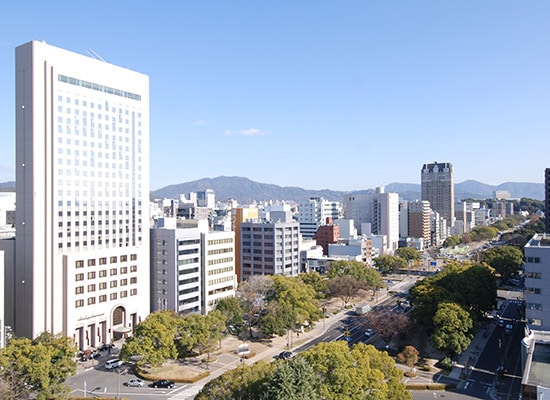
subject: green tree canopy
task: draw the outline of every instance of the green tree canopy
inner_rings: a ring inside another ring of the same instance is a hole
[[[322,399],[319,393],[318,380],[315,370],[301,357],[295,357],[290,360],[278,363],[266,384],[262,394],[261,399],[270,400],[302,400],[304,399],[313,400]]]
[[[13,338],[6,347],[0,350],[0,375],[2,379],[9,387],[9,393],[4,394],[3,398],[7,400],[16,399],[27,399],[30,395],[38,400],[59,399],[68,398],[70,390],[65,384],[66,378],[76,373],[76,363],[73,359],[77,349],[72,340],[64,335],[55,335],[45,332],[32,341],[27,338]]]
[[[288,277],[280,275],[270,276],[273,283],[272,289],[268,296],[266,297],[268,301],[277,301],[283,309],[292,309],[296,317],[296,323],[303,324],[306,322],[313,322],[319,320],[322,316],[322,312],[319,307],[315,290],[310,285],[304,285],[300,278],[296,277]]]
[[[422,259],[422,254],[416,249],[412,247],[400,247],[395,251],[395,255],[404,259],[408,262],[411,261],[418,261]]]
[[[209,381],[197,395],[194,400],[217,400],[240,399],[260,399],[272,376],[276,363],[267,363],[262,360],[251,365],[241,364],[236,368],[228,371],[216,378]]]
[[[250,366],[242,365],[208,382],[197,396],[196,400],[255,399],[302,399],[351,400],[378,399],[409,400],[413,397],[406,389],[402,380],[403,374],[401,370],[395,367],[395,361],[385,352],[380,352],[372,346],[361,343],[350,349],[347,343],[341,341],[320,343],[290,360],[267,364],[261,361]]]
[[[317,271],[312,271],[308,273],[303,273],[299,275],[302,282],[310,286],[314,289],[317,294],[317,298],[321,299],[325,297],[328,291],[328,281],[327,277],[320,275]]]
[[[382,273],[391,273],[400,269],[405,269],[408,265],[406,260],[400,257],[389,255],[381,255],[373,259],[376,268]]]
[[[326,274],[329,279],[339,276],[345,276],[347,275],[352,276],[359,281],[366,281],[366,271],[368,267],[363,263],[356,261],[337,260],[331,262],[330,267]]]
[[[178,355],[178,350],[176,346],[175,339],[182,332],[182,319],[174,311],[168,310],[162,310],[148,315],[143,321],[136,325],[134,335],[126,340],[121,349],[121,358],[126,360],[133,356],[139,356],[138,365],[144,365],[149,364],[153,366],[160,366],[169,358],[176,358]]]
[[[243,324],[243,309],[238,298],[234,297],[227,297],[219,300],[216,306],[216,310],[222,313],[225,317],[226,325],[238,326]]]
[[[438,307],[433,319],[435,330],[431,337],[432,342],[436,348],[443,350],[447,350],[455,354],[461,354],[469,345],[473,337],[472,330],[474,325],[470,314],[458,304],[454,303],[441,303]]]
[[[515,247],[511,246],[504,246],[498,247],[491,248],[483,252],[483,261],[485,262],[495,269],[502,277],[505,280],[517,273],[521,265],[523,265],[523,255],[522,251]]]

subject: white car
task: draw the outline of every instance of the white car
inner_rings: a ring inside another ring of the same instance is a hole
[[[144,381],[138,378],[134,378],[136,379],[132,379],[127,382],[127,386],[130,387],[143,387],[144,385]]]
[[[373,329],[369,328],[365,331],[365,335],[368,337],[371,337],[373,335],[374,331]]]

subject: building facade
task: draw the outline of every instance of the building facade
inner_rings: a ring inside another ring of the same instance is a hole
[[[215,309],[217,304],[221,299],[235,296],[237,285],[237,278],[235,268],[235,233],[231,231],[209,231],[201,233],[202,263],[201,271],[202,277],[202,313],[205,314]]]
[[[528,243],[524,248],[525,256],[524,272],[525,280],[525,287],[524,291],[525,299],[525,310],[528,329],[550,331],[550,235],[546,234],[536,234]]]
[[[247,222],[241,223],[241,263],[242,267],[241,276],[243,280],[255,275],[278,275],[297,276],[300,272],[300,254],[299,250],[300,242],[300,230],[298,222],[294,221],[280,221],[274,222],[267,220],[258,220],[254,222]]]
[[[35,337],[42,332],[64,333],[74,339],[79,348],[98,345],[130,333],[135,325],[149,313],[149,99],[149,79],[146,75],[55,47],[42,42],[32,41],[16,48],[16,262],[14,300],[17,307],[13,323],[16,336]]]
[[[154,227],[150,229],[151,237],[151,294],[150,307],[152,311],[171,309],[181,315],[186,315],[192,313],[200,313],[202,301],[201,290],[201,232],[197,226],[186,227],[178,226],[175,218],[162,218],[157,220]]]
[[[424,164],[421,171],[421,199],[430,202],[432,210],[438,212],[440,216],[446,220],[446,226],[450,228],[454,225],[455,214],[454,211],[455,202],[454,195],[454,174],[452,164],[448,162],[442,163],[435,162]]]
[[[412,201],[408,203],[408,236],[415,238],[423,238],[423,243],[427,244],[431,243],[431,225],[430,218],[431,212],[430,203],[427,201],[418,200],[416,201]]]
[[[327,218],[331,218],[332,221],[335,221],[341,217],[342,211],[342,204],[338,202],[333,202],[320,198],[310,198],[308,202],[300,204],[298,210],[300,228],[300,232],[304,239],[310,239],[314,237],[319,227],[326,222]]]

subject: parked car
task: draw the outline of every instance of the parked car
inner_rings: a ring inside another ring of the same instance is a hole
[[[144,382],[143,380],[138,378],[133,378],[135,379],[131,379],[127,382],[127,386],[130,387],[142,387],[144,386]]]
[[[171,381],[163,379],[153,382],[152,386],[155,388],[173,388],[175,384]]]
[[[505,333],[508,335],[512,334],[513,329],[513,325],[510,323],[509,323],[505,325],[504,330],[505,328]]]
[[[112,360],[108,360],[105,364],[105,368],[111,370],[109,369],[114,369],[119,367],[124,363],[119,359],[110,359]]]
[[[291,351],[283,351],[278,355],[278,359],[287,360],[293,357],[294,357],[295,353]]]
[[[367,330],[366,328],[365,334],[367,337],[371,337],[373,335],[374,331],[373,329],[369,328]]]

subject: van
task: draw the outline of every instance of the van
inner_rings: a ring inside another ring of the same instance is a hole
[[[122,361],[119,359],[111,359],[105,363],[105,368],[108,369],[113,369],[118,367],[122,365]]]

